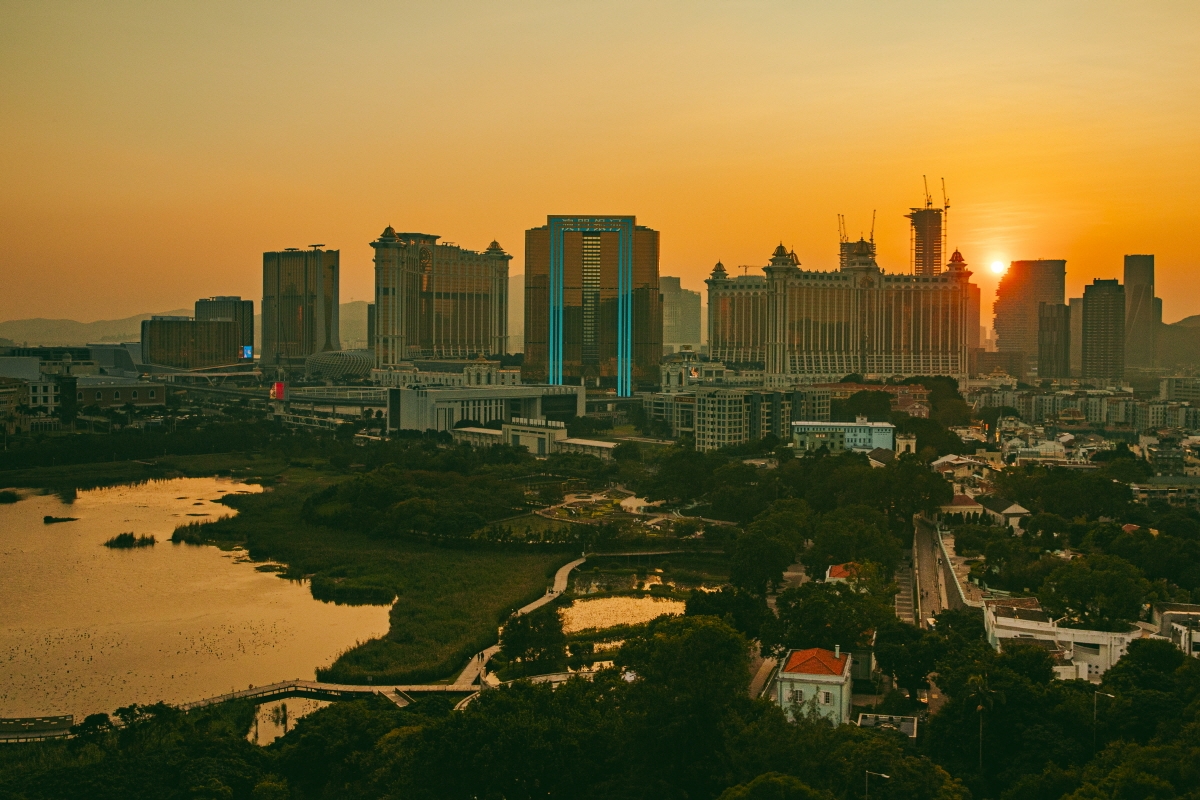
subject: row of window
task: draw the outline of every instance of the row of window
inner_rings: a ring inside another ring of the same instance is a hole
[[[118,400],[122,399],[122,395],[121,390],[113,390],[113,400]],[[136,389],[131,391],[129,399],[134,400],[139,400],[139,393]],[[151,388],[148,392],[148,399],[156,399],[156,390]],[[84,401],[85,394],[82,390],[77,393],[77,401]],[[103,399],[103,395],[102,391],[96,391],[94,399],[98,401]]]

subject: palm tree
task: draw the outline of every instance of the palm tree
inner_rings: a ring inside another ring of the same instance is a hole
[[[974,674],[969,677],[967,681],[968,690],[966,700],[969,705],[974,705],[979,718],[978,763],[979,772],[982,773],[983,715],[985,711],[991,712],[996,701],[1003,703],[1004,699],[1002,694],[990,688],[986,675],[982,674]]]

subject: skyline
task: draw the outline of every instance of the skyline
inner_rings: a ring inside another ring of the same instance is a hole
[[[553,214],[631,214],[662,233],[661,274],[681,276],[684,288],[700,289],[713,263],[764,265],[780,240],[811,270],[837,266],[837,214],[846,214],[850,234],[868,233],[874,208],[880,266],[891,272],[908,272],[908,208],[923,204],[923,174],[937,203],[943,176],[951,199],[947,253],[961,249],[982,289],[986,321],[998,279],[989,264],[1036,258],[1066,258],[1068,298],[1096,278],[1120,277],[1124,254],[1154,253],[1167,323],[1200,312],[1200,297],[1187,282],[1197,265],[1189,235],[1199,221],[1188,188],[1199,179],[1200,9],[1180,2],[1147,9],[1097,3],[1086,17],[1030,3],[985,10],[928,3],[899,8],[778,4],[606,6],[493,8],[482,3],[400,10],[382,4],[177,8],[131,3],[104,9],[2,5],[0,99],[8,123],[0,131],[1,233],[9,251],[0,319],[39,317],[96,320],[180,307],[212,294],[261,297],[261,253],[318,242],[342,252],[342,300],[372,299],[371,243],[385,226],[433,234],[476,251],[495,238],[513,257],[511,273],[525,273],[523,231]]]

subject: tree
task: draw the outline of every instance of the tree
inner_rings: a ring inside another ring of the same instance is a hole
[[[796,552],[790,543],[757,531],[745,531],[738,536],[734,543],[730,569],[730,582],[740,589],[763,596],[770,587],[782,585],[784,571],[792,564]]]
[[[505,624],[501,636],[501,654],[510,662],[520,662],[526,666],[525,673],[532,674],[530,667],[550,671],[561,666],[565,659],[565,636],[557,608],[552,605],[546,605],[530,613],[513,617]]]
[[[778,773],[766,773],[745,784],[731,787],[721,794],[719,800],[832,800],[834,796],[827,792],[815,790],[796,778]]]
[[[859,416],[865,416],[872,422],[883,422],[888,421],[891,410],[892,394],[881,390],[863,390],[855,393],[844,401],[832,401],[831,417],[834,421],[853,422]]]
[[[837,646],[851,652],[868,645],[871,633],[895,614],[885,603],[885,599],[845,583],[809,582],[782,592],[776,599],[777,620],[768,620],[761,633],[764,653],[780,656],[788,650],[817,647],[832,650]]]
[[[880,512],[865,505],[849,505],[824,515],[817,522],[812,546],[801,558],[811,577],[822,578],[831,564],[872,561],[880,565],[890,577],[900,560],[901,552],[898,541],[890,532],[886,518]]]
[[[1153,589],[1137,567],[1121,558],[1105,555],[1091,555],[1070,561],[1051,572],[1038,592],[1039,599],[1046,610],[1056,617],[1066,617],[1069,626],[1110,631],[1128,630],[1131,624],[1139,618],[1142,606]]]
[[[632,462],[639,462],[643,459],[640,445],[636,442],[619,442],[613,450],[613,459],[619,462],[631,461]]]
[[[763,624],[771,615],[765,599],[762,595],[732,587],[726,587],[717,592],[708,592],[693,590],[686,603],[685,614],[689,616],[707,615],[720,618],[743,634],[751,638],[757,638]]]

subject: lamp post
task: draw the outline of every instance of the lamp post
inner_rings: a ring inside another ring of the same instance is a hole
[[[890,779],[889,775],[868,770],[865,770],[865,785],[864,800],[869,799],[869,777],[872,775],[886,779]]]
[[[1098,696],[1104,696],[1114,700],[1116,696],[1098,691],[1094,691],[1093,716],[1093,746],[1092,751],[1094,756],[1096,752],[1097,738],[1097,723],[1098,701]]]

